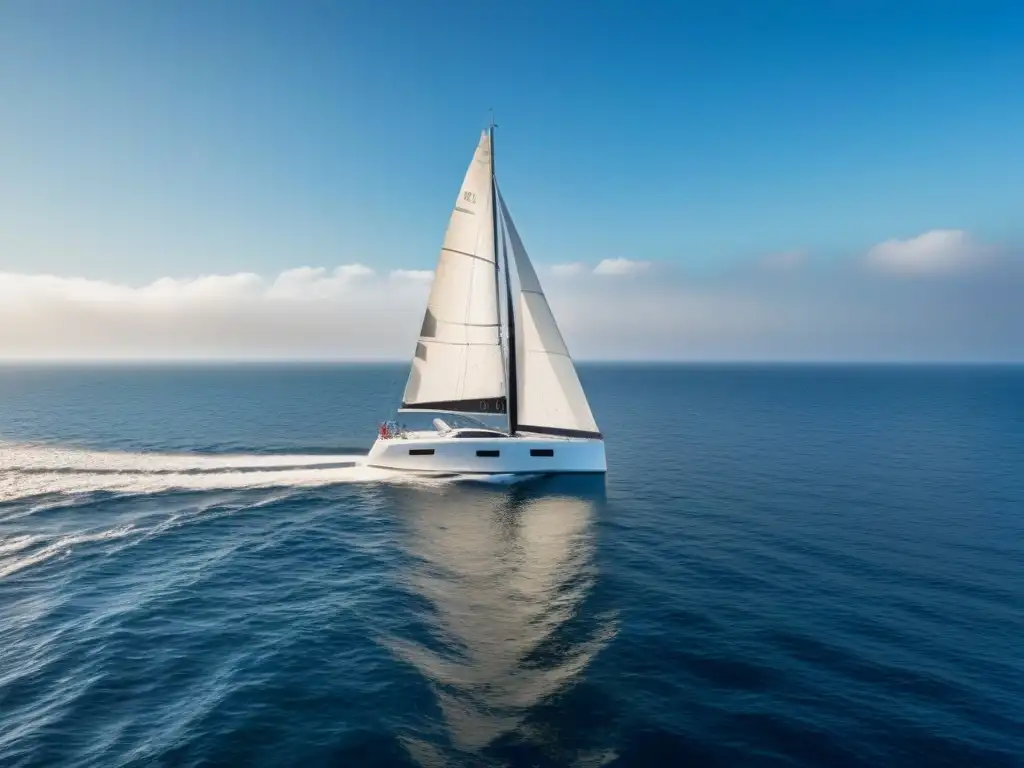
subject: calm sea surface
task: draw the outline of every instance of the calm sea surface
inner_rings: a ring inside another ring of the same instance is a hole
[[[0,766],[193,766],[654,766],[703,765],[1024,766],[1024,368],[581,367],[581,376],[609,445],[607,480],[534,479],[510,485],[415,479],[349,465],[399,399],[405,366],[236,366],[214,367],[0,367]]]

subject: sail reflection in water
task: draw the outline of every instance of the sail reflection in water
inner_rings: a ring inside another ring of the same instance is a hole
[[[535,710],[570,688],[615,633],[615,618],[593,607],[597,571],[594,562],[595,517],[603,498],[603,478],[551,478],[531,491],[516,487],[504,494],[496,490],[459,487],[432,492],[399,490],[405,544],[412,561],[406,587],[426,601],[424,642],[391,639],[391,651],[417,669],[430,682],[444,719],[441,739],[404,738],[409,753],[423,765],[451,764],[451,757],[434,745],[448,742],[458,755],[484,757],[488,748],[498,745],[540,751],[561,763],[599,765],[614,757],[601,750],[568,758],[554,736],[547,736],[543,716]]]

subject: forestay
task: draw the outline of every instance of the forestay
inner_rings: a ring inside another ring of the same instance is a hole
[[[517,356],[519,372],[518,381],[518,431],[574,437],[601,437],[573,363],[537,276],[499,190],[498,195],[501,221],[507,234],[517,269],[520,291],[516,321],[517,335],[521,346]]]
[[[468,169],[448,224],[402,404],[403,408],[493,413],[506,411],[505,382],[499,320],[492,192],[492,159],[490,138],[484,131]]]

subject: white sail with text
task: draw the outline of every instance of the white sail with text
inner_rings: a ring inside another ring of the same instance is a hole
[[[488,413],[500,413],[506,410],[504,367],[500,334],[492,191],[492,152],[490,137],[484,131],[468,169],[448,224],[402,404],[402,408]]]

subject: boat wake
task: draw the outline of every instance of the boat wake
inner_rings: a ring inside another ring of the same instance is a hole
[[[120,539],[130,535],[137,530],[131,525],[122,525],[110,529],[86,532],[78,532],[50,539],[44,536],[22,536],[0,541],[0,580],[26,568],[40,564],[55,557],[68,554],[76,545]]]
[[[414,484],[423,488],[463,482],[504,485],[527,478],[502,474],[490,477],[452,475],[439,477],[365,466],[366,456],[357,454],[227,455],[101,451],[65,447],[0,443],[0,524],[11,529],[0,528],[0,580],[25,569],[64,557],[82,547],[120,540],[119,546],[129,546],[200,517],[254,508],[286,498],[297,490],[341,484],[364,483]],[[143,505],[113,524],[77,514],[89,508],[91,493],[143,496],[179,491],[239,491],[261,489],[272,493],[257,500],[216,496],[208,503],[169,502],[154,513]],[[26,519],[61,510],[76,514],[29,525]]]
[[[467,482],[491,485],[505,485],[529,479],[523,475],[463,476],[434,477],[366,466],[364,454],[279,454],[223,455],[100,451],[52,446],[0,444],[0,503],[56,494],[75,495],[102,491],[135,494],[153,494],[171,491],[241,490],[250,488],[311,487],[350,483],[407,483],[435,485],[442,482]]]
[[[207,490],[279,487],[309,487],[343,483],[374,482],[403,479],[399,473],[363,466],[366,457],[359,455],[220,455],[116,452],[32,445],[0,444],[0,503],[53,494],[78,494],[103,491],[148,494],[177,490]]]

